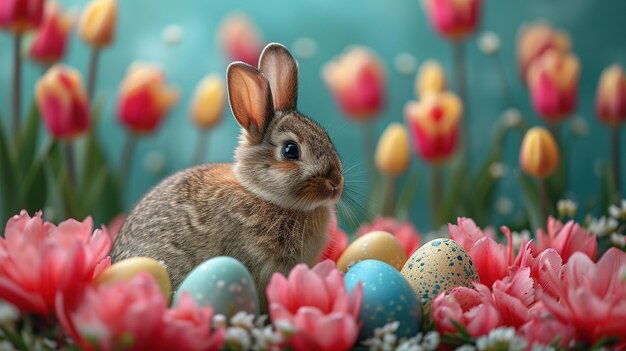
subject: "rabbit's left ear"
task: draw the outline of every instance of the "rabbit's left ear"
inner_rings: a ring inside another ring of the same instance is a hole
[[[286,47],[278,43],[270,43],[264,49],[260,57],[259,64],[259,70],[264,73],[269,81],[275,110],[296,110],[298,83],[298,68],[297,63]]]

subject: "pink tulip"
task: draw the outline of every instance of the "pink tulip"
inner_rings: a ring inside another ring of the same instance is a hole
[[[606,124],[613,127],[617,127],[626,121],[626,76],[621,65],[617,64],[613,64],[603,71],[598,85],[596,97],[596,113],[601,121]]]
[[[347,293],[342,275],[330,260],[318,264],[310,270],[305,264],[298,264],[290,273],[288,279],[279,273],[274,273],[266,290],[270,311],[270,317],[274,323],[283,320],[288,322],[298,330],[288,341],[289,345],[296,350],[349,350],[357,340],[359,330],[358,319],[362,296],[362,289],[360,285],[351,293]]]
[[[458,41],[462,40],[474,32],[479,22],[482,5],[481,0],[424,0],[424,7],[431,24],[441,36],[448,39]]]
[[[258,65],[257,64],[262,50],[263,42],[259,31],[249,17],[242,13],[233,13],[224,19],[220,25],[218,32],[219,40],[223,50],[230,61],[242,61],[254,66]]]
[[[363,224],[358,230],[356,235],[361,236],[373,231],[384,231],[393,234],[401,244],[407,256],[410,257],[420,246],[421,237],[413,225],[408,221],[399,221],[391,217],[378,217],[373,220],[372,224]]]
[[[48,2],[44,19],[42,25],[37,29],[34,40],[29,51],[29,57],[34,60],[44,65],[52,64],[61,60],[65,53],[67,40],[73,21],[72,17],[63,13],[61,8],[54,2]]]
[[[564,323],[573,325],[576,329],[577,339],[591,345],[604,338],[618,337],[618,346],[626,346],[626,300],[626,281],[620,278],[620,274],[626,267],[626,253],[615,248],[610,248],[595,264],[586,254],[579,252],[574,253],[563,267],[556,273],[550,273],[549,277],[558,297],[547,294],[543,294],[541,298],[547,309],[559,320]]]
[[[98,273],[110,265],[110,258],[107,256],[111,248],[112,242],[105,228],[92,232],[93,222],[89,216],[82,223],[72,219],[63,222],[57,226],[42,220],[41,211],[31,218],[25,210],[8,221],[4,234],[4,238],[0,237],[0,298],[14,305],[22,311],[46,315],[54,311],[55,301],[63,290],[80,288],[90,283]]]
[[[330,221],[328,227],[328,239],[326,247],[323,252],[320,261],[321,262],[329,259],[336,263],[348,245],[349,240],[347,235],[338,225],[336,215],[335,213],[332,213]]]
[[[531,245],[534,253],[539,253],[549,248],[555,248],[565,264],[575,252],[581,252],[588,256],[591,260],[595,260],[597,249],[597,238],[579,225],[573,221],[569,221],[564,225],[559,221],[549,216],[547,228],[547,235],[542,229],[538,229],[536,233],[536,243]]]
[[[44,11],[44,0],[2,0],[0,3],[0,28],[5,29],[14,33],[22,33],[35,27],[39,26],[42,20]]]
[[[525,323],[519,330],[519,335],[525,339],[530,350],[535,345],[549,345],[558,340],[558,346],[563,349],[567,349],[570,342],[575,338],[575,330],[572,326],[562,322],[555,318],[551,314],[547,313],[547,314],[532,316],[530,320]]]
[[[548,122],[556,123],[561,121],[573,113],[577,103],[577,95],[580,66],[578,58],[572,54],[561,52],[553,49],[547,52],[533,62],[528,71],[527,79],[533,107],[537,114]]]
[[[570,39],[568,34],[561,30],[553,28],[548,24],[544,22],[539,22],[523,26],[519,31],[517,41],[517,58],[520,76],[525,84],[527,81],[527,73],[531,64],[545,53],[553,49],[565,53],[569,52],[571,47]]]
[[[386,74],[380,59],[367,47],[354,47],[349,49],[339,57],[326,64],[323,69],[323,78],[340,108],[348,118],[356,120],[370,120],[378,115],[384,106],[386,98]]]
[[[534,282],[530,275],[530,267],[516,268],[510,275],[501,280],[495,281],[492,287],[493,304],[499,312],[502,319],[503,325],[519,328],[530,318],[531,314],[530,307],[535,301],[535,295]]]

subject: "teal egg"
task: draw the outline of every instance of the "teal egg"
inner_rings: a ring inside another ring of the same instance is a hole
[[[359,338],[362,340],[373,336],[375,328],[379,328],[390,322],[399,321],[399,327],[396,334],[400,337],[412,337],[420,331],[420,305],[411,287],[401,274],[394,268],[385,262],[374,260],[365,260],[356,264],[349,269],[344,278],[348,291],[352,291],[360,281],[363,287],[363,298],[359,318],[362,324]]]
[[[211,306],[215,314],[222,314],[229,317],[240,311],[244,311],[248,313],[259,314],[259,305],[257,291],[251,275],[245,266],[233,257],[221,256],[207,260],[192,270],[182,282],[174,296],[174,306],[178,303],[182,293],[186,291],[199,306]]]

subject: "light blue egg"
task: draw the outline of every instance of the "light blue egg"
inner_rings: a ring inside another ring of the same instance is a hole
[[[193,269],[182,282],[174,296],[174,306],[178,303],[182,293],[187,292],[199,306],[211,305],[215,314],[222,314],[229,317],[240,311],[257,314],[259,313],[259,305],[257,291],[251,275],[245,266],[240,262],[232,257],[220,256],[208,260]]]
[[[363,287],[363,299],[359,318],[362,323],[361,330],[359,337],[362,340],[373,336],[374,330],[391,322],[398,321],[400,325],[397,331],[398,337],[411,337],[419,332],[421,324],[420,317],[420,305],[411,287],[401,274],[389,264],[375,260],[365,260],[356,264],[349,269],[344,278],[348,291],[352,291],[360,281]]]

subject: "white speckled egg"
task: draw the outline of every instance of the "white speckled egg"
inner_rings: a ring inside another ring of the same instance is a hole
[[[420,307],[419,302],[411,287],[401,274],[393,267],[384,262],[375,260],[363,260],[349,269],[344,278],[347,290],[352,291],[361,282],[363,289],[363,296],[359,318],[362,324],[359,337],[361,340],[372,337],[375,329],[382,327],[388,323],[396,321],[400,324],[396,334],[400,337],[412,337],[420,330]]]
[[[174,297],[174,306],[178,302],[182,293],[186,291],[199,306],[211,305],[215,314],[223,314],[228,318],[240,311],[257,314],[259,313],[259,303],[256,288],[251,275],[245,266],[240,262],[232,257],[220,256],[208,260],[193,269],[182,282]]]
[[[340,271],[345,272],[352,266],[363,260],[372,259],[382,261],[387,263],[394,267],[399,271],[407,260],[406,254],[401,244],[396,237],[386,231],[373,231],[358,238],[348,246],[337,262],[337,267]]]
[[[472,282],[479,281],[477,271],[468,253],[457,243],[450,239],[439,238],[429,241],[413,253],[401,270],[402,274],[412,287],[416,295],[425,307],[424,311],[429,311],[432,300],[441,292],[449,291],[458,286],[472,287]]]

